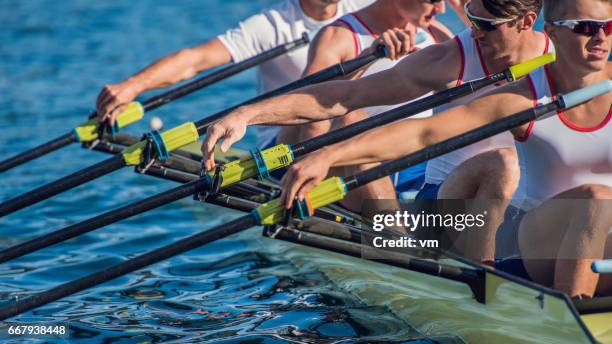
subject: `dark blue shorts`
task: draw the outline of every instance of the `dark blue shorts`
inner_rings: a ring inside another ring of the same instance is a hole
[[[441,186],[441,184],[433,184],[425,183],[419,192],[416,197],[416,200],[436,200],[438,197],[439,190]]]
[[[496,256],[501,258],[495,259],[495,267],[500,270],[519,277],[529,280],[531,279],[525,267],[520,251],[518,243],[518,237],[520,224],[526,213],[526,212],[510,205],[506,210],[503,223],[499,227],[496,237]]]

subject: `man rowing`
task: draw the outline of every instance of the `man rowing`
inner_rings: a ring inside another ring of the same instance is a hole
[[[595,295],[612,295],[612,276],[595,274],[591,270],[591,263],[595,260],[612,258],[612,104],[612,93],[607,93],[567,111],[559,112],[511,131],[519,149],[521,161],[525,169],[520,182],[525,186],[525,202],[521,203],[519,216],[512,218],[520,256],[495,262],[499,268],[561,291],[572,297],[591,297]],[[415,120],[409,119],[369,131],[342,144],[336,144],[312,154],[292,167],[283,180],[285,204],[291,204],[294,194],[300,197],[327,174],[330,167],[395,159],[512,114],[547,102],[558,93],[565,93],[603,81],[612,79],[612,63],[608,61],[612,44],[612,4],[606,0],[545,0],[546,29],[559,53],[555,63],[537,70],[518,82],[504,86],[466,104],[451,109],[431,118]]]
[[[453,35],[445,26],[435,21],[435,16],[444,10],[444,2],[439,0],[430,1],[416,0],[378,0],[361,10],[345,15],[320,31],[310,46],[309,61],[304,74],[309,75],[331,66],[357,57],[365,51],[373,50],[383,42],[397,50],[388,50],[389,58],[377,61],[366,69],[365,75],[393,67],[400,59],[411,51],[423,49],[430,45],[450,39]],[[284,126],[278,137],[264,147],[272,146],[278,143],[296,143],[325,133],[332,129],[332,121],[323,121],[297,126]],[[345,200],[344,205],[353,210],[361,210],[361,199],[382,199],[395,198],[395,192],[390,179],[386,178],[367,185],[352,192],[349,198]],[[425,168],[423,164],[406,170],[401,174],[404,188],[399,191],[417,190],[421,187]],[[388,110],[396,106],[383,106],[355,111],[339,119],[334,123],[334,127],[343,126]],[[354,174],[356,170],[371,167],[366,165],[342,170],[339,174]],[[355,80],[363,71],[350,77]],[[431,111],[425,111],[422,116],[431,115]],[[392,41],[401,42],[393,47]]]
[[[553,50],[546,34],[533,31],[533,26],[541,9],[541,0],[474,0],[466,4],[466,14],[473,23],[473,28],[460,33],[455,39],[432,46],[410,55],[392,68],[377,74],[352,81],[338,81],[321,84],[299,90],[293,93],[239,109],[209,129],[203,148],[207,169],[213,168],[212,149],[219,139],[223,139],[225,148],[240,139],[246,125],[266,123],[283,124],[297,124],[324,120],[345,115],[353,110],[377,105],[396,104],[415,99],[429,92],[447,89],[468,81],[499,72],[511,66]],[[469,252],[471,258],[482,261],[493,261],[495,248],[494,241],[495,230],[503,220],[504,209],[516,190],[520,173],[513,140],[510,134],[503,134],[433,160],[428,163],[423,193],[432,198],[489,200],[505,200],[496,203],[489,210],[491,220],[486,224],[491,228],[469,234],[483,236],[467,241],[464,251]],[[468,101],[474,97],[466,97],[449,105],[456,106]],[[401,42],[390,41],[390,50],[396,51]]]
[[[113,124],[117,116],[125,109],[126,105],[143,92],[154,89],[171,85],[192,77],[198,73],[232,62],[236,63],[247,59],[276,46],[299,39],[303,34],[316,31],[347,13],[353,12],[369,4],[373,0],[285,0],[271,8],[251,17],[240,23],[238,27],[227,31],[226,33],[198,46],[181,50],[161,59],[119,83],[105,86],[98,95],[96,107],[99,120]],[[263,64],[258,70],[258,92],[264,93],[299,79],[307,63],[308,49],[304,47]],[[271,135],[265,130],[259,134],[264,137]],[[272,134],[278,130],[271,128]]]

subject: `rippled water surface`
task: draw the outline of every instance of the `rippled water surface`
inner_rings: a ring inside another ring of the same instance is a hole
[[[85,343],[112,343],[232,341],[272,342],[295,341],[366,341],[374,339],[401,341],[430,342],[386,309],[369,307],[330,282],[317,270],[296,267],[281,254],[290,245],[259,238],[259,229],[253,229],[242,234],[201,248],[17,317],[13,321],[69,321],[72,338]],[[77,0],[2,0],[0,5],[0,152],[5,157],[62,134],[81,121],[92,108],[98,91],[104,84],[118,81],[155,59],[185,46],[195,45],[230,27],[240,19],[273,2],[268,0],[93,1]],[[236,217],[238,213],[185,200],[79,237],[0,266],[0,300],[15,299],[79,277]],[[172,183],[134,174],[131,169],[125,169],[0,220],[0,247],[7,247],[171,187]],[[84,150],[75,145],[0,175],[0,199],[7,199],[106,158],[102,154]],[[253,96],[255,88],[254,73],[249,71],[156,111],[169,127],[210,114]],[[135,135],[148,129],[144,121],[128,129]],[[251,146],[254,138],[251,133],[241,147]],[[461,24],[452,21],[454,29]]]

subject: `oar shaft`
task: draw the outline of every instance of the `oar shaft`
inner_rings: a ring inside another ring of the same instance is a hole
[[[351,190],[409,167],[445,154],[458,149],[469,145],[527,123],[537,118],[555,110],[561,106],[557,101],[534,109],[529,109],[516,114],[496,121],[484,126],[472,130],[466,133],[446,140],[428,147],[409,155],[383,164],[365,171],[346,179],[345,181],[347,189]]]
[[[2,217],[19,210],[39,202],[47,199],[72,188],[93,180],[117,170],[125,166],[125,162],[122,156],[118,155],[103,161],[90,167],[48,184],[6,201],[0,204],[0,217]]]
[[[78,141],[72,132],[69,133],[59,137],[39,146],[9,158],[0,162],[0,173],[4,172],[15,167],[59,149]]]
[[[93,273],[85,277],[66,283],[44,292],[39,293],[0,308],[0,321],[52,302],[62,298],[87,289],[148,266],[207,244],[214,241],[245,230],[255,225],[255,221],[253,215],[247,215],[237,219],[192,236],[180,240],[174,243],[139,256],[101,271]]]
[[[87,220],[56,231],[15,246],[0,252],[0,263],[16,258],[37,250],[59,243],[102,227],[156,208],[169,203],[192,195],[202,188],[206,186],[206,181],[202,179],[198,179],[167,191],[155,196],[149,197],[125,207],[110,211]]]
[[[282,55],[290,51],[308,44],[309,40],[308,35],[305,34],[302,38],[276,47],[244,61],[230,65],[222,69],[197,79],[186,84],[156,96],[150,98],[143,102],[143,106],[146,112],[157,108],[174,100],[181,98],[207,86],[246,70]]]
[[[196,127],[201,136],[205,133],[208,126],[240,107],[293,91],[306,86],[328,81],[335,78],[352,74],[352,73],[374,61],[385,56],[384,46],[380,46],[375,52],[365,55],[343,63],[340,63],[281,87],[248,100],[242,103],[207,117],[195,123]]]
[[[369,118],[316,137],[292,146],[292,153],[297,157],[310,153],[323,147],[343,141],[373,128],[391,123],[395,121],[413,116],[440,105],[445,104],[472,93],[485,87],[506,79],[505,73],[500,73],[495,75],[466,83],[460,86],[449,89],[396,108]]]

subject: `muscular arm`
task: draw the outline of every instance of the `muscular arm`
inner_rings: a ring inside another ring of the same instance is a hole
[[[232,58],[229,52],[219,39],[215,38],[208,42],[195,47],[183,49],[175,53],[162,58],[129,78],[125,81],[132,83],[137,86],[138,93],[157,88],[164,87],[171,85],[194,76],[199,72],[231,62]]]
[[[455,85],[460,69],[460,55],[458,47],[454,41],[448,41],[441,44],[434,45],[410,55],[405,58],[393,68],[366,77],[348,81],[333,81],[303,88],[288,94],[277,97],[252,105],[240,108],[234,115],[240,117],[249,124],[264,124],[293,125],[329,119],[342,116],[354,110],[370,106],[399,104],[417,98],[432,90],[441,90]]]
[[[409,119],[401,121],[382,127],[376,128],[346,141],[327,147],[321,154],[327,158],[332,166],[341,166],[385,161],[399,158],[429,146],[491,122],[529,108],[533,106],[532,95],[526,80],[508,85],[473,101],[466,105],[456,107],[433,117],[422,119]]]

